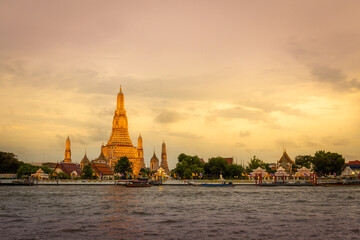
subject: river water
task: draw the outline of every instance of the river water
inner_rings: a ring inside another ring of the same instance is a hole
[[[252,186],[239,186],[231,188],[208,188],[185,186],[156,186],[149,188],[128,188],[120,186],[0,186],[0,239],[245,239],[360,239],[360,187],[282,187],[264,188]]]

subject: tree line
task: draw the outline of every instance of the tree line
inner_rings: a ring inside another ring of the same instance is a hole
[[[270,164],[266,163],[262,160],[255,156],[252,157],[246,166],[235,164],[228,164],[224,158],[218,157],[210,158],[207,163],[201,161],[198,156],[191,156],[183,153],[178,156],[178,162],[175,169],[171,171],[172,176],[183,179],[198,178],[218,179],[221,176],[228,179],[245,179],[251,172],[259,167],[266,170],[269,173],[275,173],[276,169],[271,169]],[[312,168],[319,176],[330,174],[335,174],[340,175],[345,163],[345,159],[338,153],[327,152],[320,150],[315,153],[314,156],[310,155],[300,155],[295,157],[295,164],[291,167],[295,171],[302,167]]]
[[[209,158],[207,164],[200,160],[198,156],[192,156],[181,153],[178,157],[178,162],[175,168],[171,171],[171,175],[177,178],[183,178],[187,179],[194,178],[210,178],[218,179],[221,174],[224,178],[233,179],[243,179],[255,169],[260,167],[271,173],[276,172],[269,165],[254,155],[246,166],[235,164],[228,164],[224,158],[218,157]],[[295,157],[295,164],[292,169],[304,167],[311,168],[320,176],[331,174],[335,174],[339,175],[344,168],[345,160],[339,153],[326,152],[321,150],[312,155],[299,155]],[[52,178],[71,178],[63,173],[58,173],[54,174],[53,170],[45,166],[35,166],[19,161],[17,157],[14,153],[4,152],[0,152],[0,173],[15,173],[20,178],[24,176],[30,176],[40,168]],[[133,172],[131,163],[126,156],[120,158],[113,171],[122,177],[119,178],[128,178]],[[91,166],[87,164],[82,171],[81,179],[92,179],[95,173]],[[140,170],[140,176],[150,176],[151,172],[144,168]]]

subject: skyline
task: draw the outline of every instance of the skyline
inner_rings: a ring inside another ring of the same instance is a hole
[[[155,147],[157,156],[161,155],[161,145],[164,139],[167,146],[169,168],[174,168],[179,154],[197,155],[205,159],[218,156],[237,158],[239,164],[255,155],[266,162],[277,162],[285,148],[292,159],[297,155],[313,154],[318,150],[337,152],[343,155],[347,161],[360,159],[360,128],[358,121],[360,114],[360,82],[359,78],[360,48],[357,43],[360,39],[360,18],[357,13],[360,6],[359,1],[269,1],[200,1],[194,2],[142,1],[76,1],[16,1],[3,1],[0,16],[0,81],[1,85],[0,150],[16,153],[21,161],[34,162],[61,161],[64,156],[66,136],[70,136],[73,162],[80,162],[86,149],[89,159],[99,156],[102,142],[106,143],[110,136],[112,119],[116,104],[116,95],[121,84],[123,89],[131,139],[135,146],[139,132],[143,138],[145,162],[148,167]]]

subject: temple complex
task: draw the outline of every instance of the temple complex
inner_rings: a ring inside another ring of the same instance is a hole
[[[102,146],[101,152],[108,161],[109,165],[113,168],[117,162],[121,157],[126,156],[132,164],[133,172],[137,176],[141,168],[145,168],[145,165],[143,155],[142,138],[140,134],[138,141],[138,148],[133,145],[129,135],[128,128],[128,122],[125,108],[124,103],[124,95],[120,86],[120,90],[117,96],[117,104],[116,109],[114,115],[111,135],[109,140],[106,145]]]
[[[167,158],[166,147],[165,142],[163,142],[162,147],[161,161],[161,165],[160,165],[163,170],[168,174],[170,173],[168,165]]]
[[[67,163],[71,163],[71,153],[70,142],[69,135],[67,139],[66,140],[65,153],[65,157],[63,161],[63,162]]]

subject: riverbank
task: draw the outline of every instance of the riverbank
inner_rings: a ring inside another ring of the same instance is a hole
[[[76,180],[61,179],[57,180],[34,180],[32,185],[97,185],[101,186],[106,185],[125,185],[127,181],[125,180]],[[227,182],[231,181],[234,186],[256,186],[257,184],[252,180],[182,180],[170,179],[168,180],[164,180],[161,185],[164,186],[191,186],[187,183],[190,181],[196,183],[212,183],[210,184]],[[289,181],[284,184],[280,183],[276,184],[276,186],[313,186],[307,182],[303,181],[302,182],[296,181]],[[19,181],[18,179],[0,179],[0,185],[17,185]],[[263,185],[272,185],[272,182],[263,182]]]

